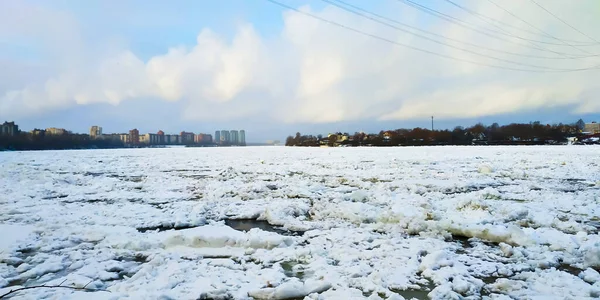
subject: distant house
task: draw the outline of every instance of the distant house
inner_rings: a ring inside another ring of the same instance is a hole
[[[53,128],[47,128],[45,131],[47,136],[48,135],[63,135],[67,133],[67,130],[62,128],[57,128],[51,127]]]
[[[474,134],[473,135],[473,141],[480,141],[487,140],[487,136],[483,133],[476,133]]]
[[[41,129],[36,129],[38,128],[31,130],[30,132],[32,136],[45,136],[45,130]]]
[[[395,134],[391,131],[385,131],[383,134],[383,138],[386,140],[390,140],[393,136]]]
[[[594,134],[599,134],[600,132],[600,123],[593,122],[591,123],[586,123],[584,127],[584,131],[585,133]]]

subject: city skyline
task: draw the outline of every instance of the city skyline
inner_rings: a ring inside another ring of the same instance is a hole
[[[210,145],[233,146],[246,146],[246,132],[244,129],[220,130],[215,131],[215,138],[208,133],[182,131],[178,133],[172,134],[166,133],[160,129],[155,132],[141,132],[137,128],[131,129],[126,132],[105,132],[102,126],[94,125],[90,126],[88,132],[83,134],[74,132],[65,128],[51,127],[46,127],[45,129],[35,128],[28,131],[21,128],[13,121],[6,121],[0,125],[0,137],[16,137],[24,135],[32,137],[39,136],[45,136],[86,135],[92,140],[111,140],[120,142],[126,145],[134,146],[139,145]]]

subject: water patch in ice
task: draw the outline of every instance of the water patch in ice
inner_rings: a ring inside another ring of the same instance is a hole
[[[76,174],[82,174],[84,176],[99,177],[105,174],[106,173],[100,172],[84,172],[82,173],[73,173]]]
[[[167,173],[176,172],[192,172],[195,170],[185,169],[175,169],[171,170],[162,170],[161,172]]]
[[[54,194],[56,195],[51,195],[44,197],[40,198],[43,200],[47,200],[62,199],[68,197],[68,195],[64,194]]]
[[[565,263],[561,263],[560,265],[556,267],[557,270],[568,273],[575,276],[579,276],[582,271],[583,273],[583,270],[574,266]]]
[[[5,288],[8,287],[8,288],[16,286],[24,286],[28,279],[26,278],[16,278],[18,279],[13,279],[9,280],[7,286],[6,284]]]
[[[134,253],[132,254],[126,254],[120,255],[115,257],[114,260],[125,262],[129,262],[144,263],[148,261],[148,255],[141,253]]]
[[[288,236],[300,236],[304,234],[304,231],[297,231],[289,230],[269,224],[267,221],[254,219],[224,219],[226,225],[238,231],[247,232],[254,228],[260,229],[264,231],[272,232]]]
[[[459,254],[465,254],[467,253],[467,249],[469,249],[473,247],[469,240],[471,239],[469,238],[464,236],[456,235],[451,235],[451,237],[450,242],[454,242],[458,247],[457,246],[456,253]],[[424,255],[426,255],[427,254],[426,250]]]
[[[406,299],[414,299],[412,298],[421,299],[429,299],[428,294],[436,287],[434,283],[432,281],[428,280],[427,281],[428,283],[423,285],[419,285],[419,288],[410,288],[405,290],[401,290],[392,288],[389,289],[390,291],[399,295],[405,298]]]
[[[115,200],[111,199],[94,198],[92,199],[87,199],[79,201],[70,201],[66,203],[77,202],[94,203],[112,204],[116,203],[115,202]]]
[[[141,175],[135,176],[130,176],[114,174],[111,174],[106,177],[112,178],[116,178],[123,181],[138,183],[144,181],[146,177],[146,176]]]
[[[162,224],[154,226],[149,226],[137,227],[136,229],[137,231],[142,233],[149,232],[161,232],[171,230],[180,230],[194,228],[203,225],[180,224],[178,225],[174,223],[170,223],[172,224]]]
[[[203,179],[212,178],[212,176],[207,174],[180,174],[179,176],[183,178],[194,179]]]
[[[481,191],[487,188],[497,188],[503,186],[505,186],[505,184],[498,183],[500,184],[478,185],[459,186],[453,187],[449,187],[442,190],[440,191],[444,194],[447,195],[464,194]]]
[[[589,221],[584,224],[591,228],[591,230],[587,231],[591,234],[598,234],[600,231],[600,221]]]

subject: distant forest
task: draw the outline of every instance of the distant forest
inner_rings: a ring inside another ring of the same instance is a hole
[[[339,132],[325,136],[321,135],[303,135],[297,132],[295,136],[287,137],[285,146],[305,146],[309,147],[328,146],[407,146],[434,145],[530,145],[553,144],[563,144],[567,142],[567,138],[580,135],[585,125],[582,119],[573,124],[543,124],[539,121],[528,123],[515,123],[502,126],[496,123],[486,126],[480,123],[466,128],[458,126],[451,130],[433,130],[422,128],[389,130],[380,132],[376,134],[358,133],[351,134]]]
[[[0,150],[51,150],[74,149],[93,149],[120,148],[125,147],[121,141],[108,139],[92,139],[89,135],[85,134],[44,135],[21,134],[13,136],[0,136]]]

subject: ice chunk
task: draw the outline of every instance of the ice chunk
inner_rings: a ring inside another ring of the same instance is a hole
[[[490,166],[486,164],[483,164],[478,167],[478,172],[482,174],[489,174],[493,172],[493,168]]]
[[[431,291],[428,295],[431,299],[440,299],[459,300],[465,298],[458,294],[457,292],[453,291],[452,286],[451,284],[444,284],[439,286],[438,286]]]
[[[274,288],[266,288],[248,292],[248,296],[252,297],[255,299],[274,300],[281,299],[287,299],[304,297],[313,293],[321,293],[331,288],[331,284],[322,280],[308,280],[304,282],[300,282],[298,278],[292,278],[292,279]]]
[[[505,257],[509,257],[513,255],[513,247],[505,243],[502,242],[499,244],[500,248],[500,249]]]
[[[600,281],[600,273],[597,271],[591,268],[589,268],[579,274],[579,277],[585,281],[591,284],[593,284],[599,281]]]
[[[599,267],[600,265],[600,243],[594,243],[596,244],[586,247],[585,252],[584,259],[584,263],[586,267]]]
[[[354,192],[349,197],[352,202],[366,202],[368,198],[368,194],[364,191],[362,190],[358,190]]]
[[[330,289],[324,292],[317,297],[312,299],[325,300],[332,300],[341,299],[354,300],[365,299],[362,291],[358,289],[354,288],[337,288],[333,289]],[[392,299],[391,297],[387,299]],[[399,300],[398,298],[394,300]]]
[[[298,199],[287,200],[275,201],[271,202],[264,212],[259,216],[258,220],[267,220],[269,224],[276,225],[283,225],[295,219],[300,218],[304,218],[308,213],[310,209],[310,205],[307,203]]]
[[[423,272],[427,270],[436,270],[442,267],[449,266],[453,266],[455,260],[451,258],[452,253],[447,250],[441,250],[434,252],[427,255],[423,258],[421,263],[418,269]]]
[[[453,234],[470,238],[475,237],[488,241],[498,243],[502,242],[515,245],[530,245],[534,243],[519,227],[512,225],[505,226],[501,225],[481,224],[463,224],[447,222],[440,222],[439,226]]]
[[[164,243],[166,247],[184,246],[196,248],[218,248],[230,246],[231,247],[240,247],[263,248],[270,249],[280,246],[290,246],[294,240],[290,237],[283,236],[276,233],[264,231],[255,228],[246,233],[235,230],[229,226],[219,225],[207,225],[193,228],[175,231],[164,232]]]

